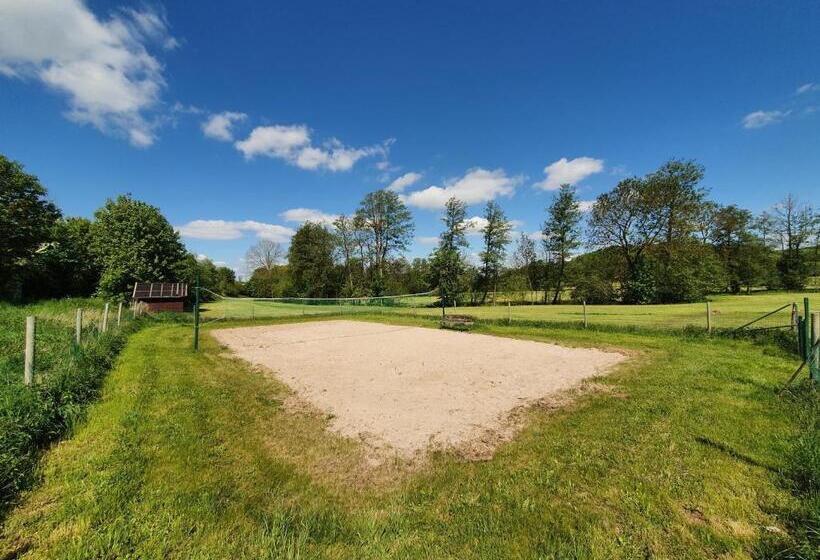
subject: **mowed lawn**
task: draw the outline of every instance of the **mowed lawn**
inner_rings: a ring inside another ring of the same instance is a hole
[[[348,303],[329,305],[283,303],[246,299],[226,299],[203,304],[203,317],[207,320],[220,318],[235,319],[290,317],[306,315],[337,314],[361,312],[385,314],[390,313],[426,315],[433,316],[442,314],[439,308],[409,306],[410,301],[402,301],[399,306],[352,305]],[[706,328],[706,303],[664,305],[588,305],[587,312],[588,324],[679,329],[685,327]],[[803,297],[809,297],[813,309],[820,311],[820,293],[766,292],[737,295],[712,295],[710,301],[713,328],[736,328],[760,316],[786,304],[797,303],[802,315]],[[579,324],[583,322],[583,306],[570,304],[550,305],[512,305],[501,304],[472,307],[447,308],[448,313],[468,314],[482,319],[506,319],[530,321],[563,322]],[[789,324],[790,310],[786,309],[766,320],[760,325],[771,326]],[[429,298],[413,300],[418,304],[429,305]]]
[[[633,358],[565,408],[530,410],[524,430],[488,461],[470,462],[442,452],[423,465],[389,464],[377,468],[364,461],[361,445],[326,432],[327,417],[284,409],[289,390],[269,375],[232,359],[205,334],[200,354],[191,350],[191,328],[160,325],[134,334],[108,379],[103,394],[73,438],[54,447],[45,457],[42,482],[5,521],[0,540],[0,558],[49,558],[733,558],[768,557],[771,550],[788,546],[805,530],[795,521],[800,505],[781,478],[794,441],[802,428],[800,399],[776,394],[796,365],[795,358],[773,347],[726,339],[494,325],[480,327],[481,332],[577,345],[625,349]],[[419,319],[392,317],[391,322],[433,324]]]

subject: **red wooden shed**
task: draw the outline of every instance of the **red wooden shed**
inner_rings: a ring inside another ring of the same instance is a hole
[[[139,282],[135,284],[132,296],[133,303],[143,302],[149,311],[160,312],[184,312],[184,302],[188,295],[188,285],[184,283],[145,283]]]

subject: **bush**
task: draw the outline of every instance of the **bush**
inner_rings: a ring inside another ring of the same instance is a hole
[[[575,284],[575,287],[572,292],[572,298],[574,302],[579,303],[585,302],[589,304],[604,304],[616,302],[616,293],[611,282],[607,280],[597,277],[589,277],[578,280]]]

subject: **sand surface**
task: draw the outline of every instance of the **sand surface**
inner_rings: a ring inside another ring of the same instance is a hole
[[[592,349],[569,348],[551,344],[445,330],[340,320],[213,330],[212,335],[244,360],[268,368],[302,398],[331,416],[330,428],[345,436],[361,439],[376,448],[393,450],[403,455],[413,455],[434,447],[458,447],[493,430],[504,430],[510,411],[579,384],[585,378],[601,374],[626,358],[622,354]]]

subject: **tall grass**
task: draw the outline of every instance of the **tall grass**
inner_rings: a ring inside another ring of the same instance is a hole
[[[84,331],[85,340],[81,348],[73,348],[73,313],[77,306],[89,306],[90,301],[62,301],[23,307],[0,304],[0,516],[6,511],[17,495],[35,480],[39,455],[44,448],[70,431],[84,413],[86,406],[98,396],[102,380],[122,348],[129,333],[137,329],[140,323],[128,321],[121,329],[112,329],[106,333],[98,333],[93,325],[94,313],[88,314],[92,320]],[[23,369],[24,319],[26,315],[37,315],[35,382],[30,387],[23,384]]]

